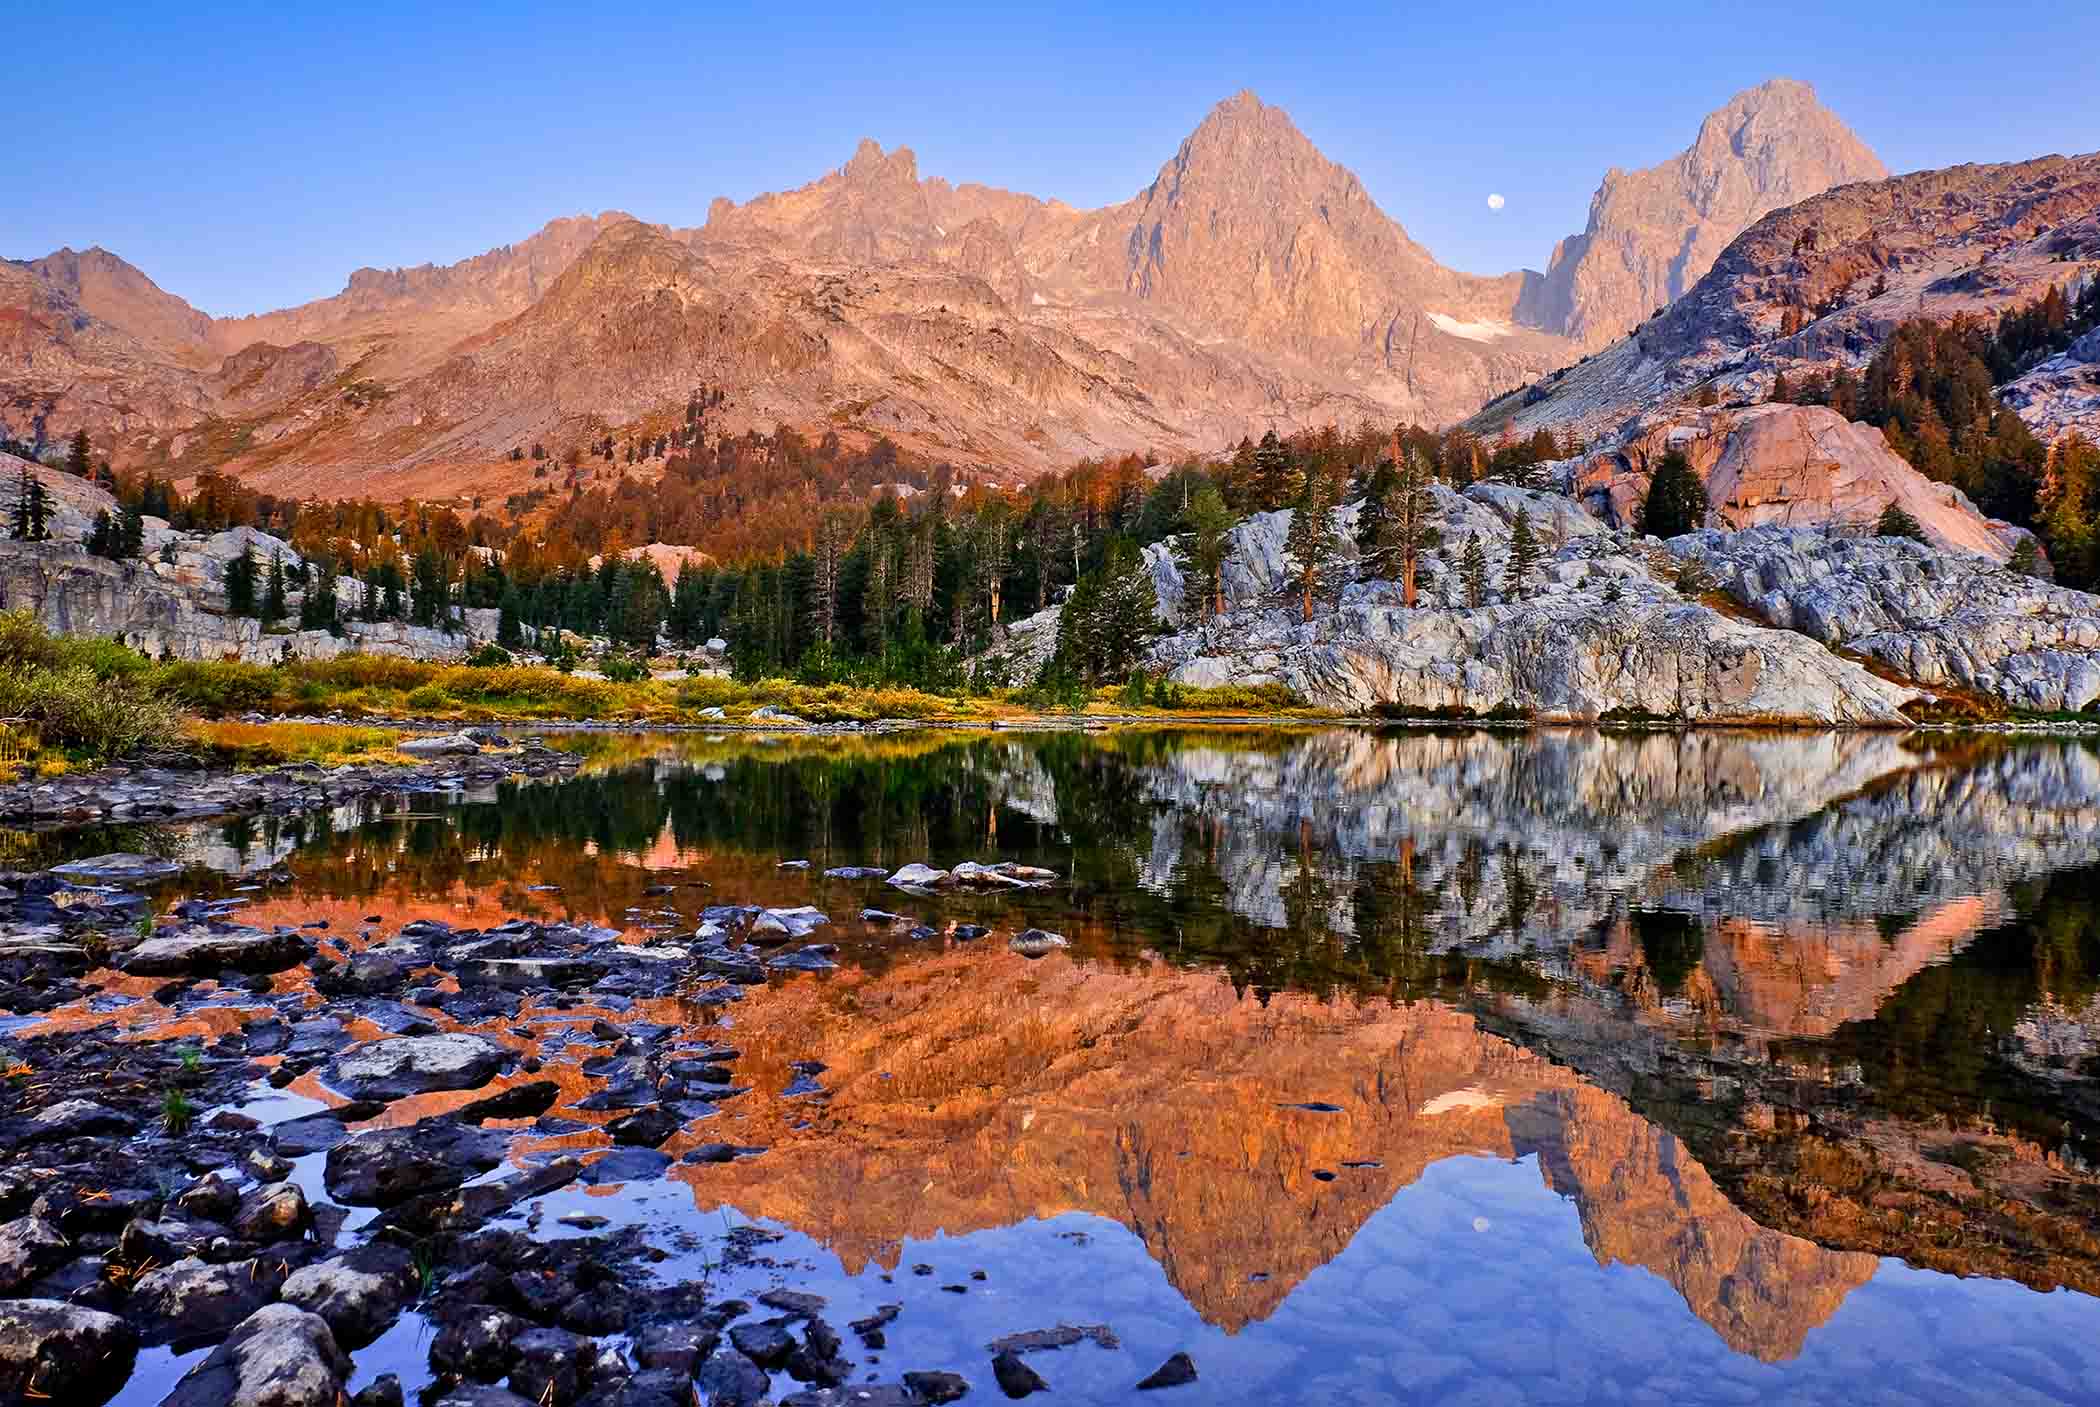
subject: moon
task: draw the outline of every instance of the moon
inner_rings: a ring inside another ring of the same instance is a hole
[[[1506,202],[1504,196],[1499,193],[1490,193],[1485,200],[1489,210],[1498,211],[1503,209]]]

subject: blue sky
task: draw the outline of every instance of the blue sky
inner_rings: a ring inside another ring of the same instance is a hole
[[[923,174],[984,181],[1088,206],[1123,200],[1145,184],[1212,104],[1244,87],[1283,107],[1330,157],[1356,170],[1378,202],[1446,263],[1483,273],[1543,264],[1556,238],[1579,229],[1604,168],[1653,164],[1688,143],[1702,114],[1771,75],[1805,79],[1896,171],[2100,148],[2100,6],[2060,4],[2005,22],[1993,6],[1931,3],[1522,5],[1039,5],[995,14],[994,7],[728,6],[615,13],[589,6],[415,7],[378,1],[342,7],[105,4],[71,14],[0,0],[0,32],[43,35],[34,76],[7,104],[9,196],[0,201],[0,255],[20,258],[99,242],[212,314],[252,312],[338,292],[351,268],[450,261],[523,237],[556,215],[615,208],[674,225],[702,223],[710,199],[799,185],[844,162],[860,136],[915,148]]]

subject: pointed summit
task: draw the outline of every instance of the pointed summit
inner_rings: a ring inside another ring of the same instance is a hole
[[[1880,159],[1799,81],[1777,78],[1737,94],[1705,118],[1691,147],[1662,164],[1637,172],[1612,168],[1593,197],[1587,229],[1557,246],[1545,277],[1527,292],[1521,317],[1591,348],[1610,341],[1676,299],[1708,270],[1729,241],[1764,215],[1841,185],[1887,177]]]

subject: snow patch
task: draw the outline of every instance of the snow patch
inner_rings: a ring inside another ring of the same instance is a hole
[[[1512,335],[1514,330],[1509,323],[1496,321],[1467,321],[1429,310],[1427,317],[1441,331],[1463,339],[1478,342],[1487,342]]]

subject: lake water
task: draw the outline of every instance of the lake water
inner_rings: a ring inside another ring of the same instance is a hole
[[[539,1053],[584,1132],[520,1132],[513,1161],[605,1146],[588,1095],[589,1021],[680,1023],[683,1041],[731,1040],[749,1093],[665,1146],[731,1141],[766,1153],[613,1188],[576,1185],[539,1200],[536,1226],[584,1212],[662,1233],[665,1280],[706,1277],[732,1294],[784,1283],[827,1295],[834,1323],[901,1303],[880,1355],[846,1344],[865,1376],[954,1368],[993,1398],[988,1342],[1061,1322],[1109,1327],[1114,1348],[1090,1341],[1029,1357],[1060,1401],[1432,1403],[2093,1402],[2100,1391],[2100,753],[2087,743],[1856,734],[1381,733],[1335,730],[764,739],[591,736],[579,778],[276,821],[29,840],[41,856],[153,845],[195,864],[165,895],[241,897],[253,923],[327,921],[342,949],[421,916],[479,928],[516,915],[593,920],[639,941],[691,931],[706,904],[816,905],[838,969],[778,978],[724,1007],[670,997],[528,1008],[489,1032]],[[969,859],[1047,866],[1062,883],[1008,895],[920,897],[823,869]],[[124,982],[45,1021],[130,1026],[139,1036],[220,1035],[255,1014],[237,995],[171,1012]],[[384,1368],[427,1382],[416,1315],[358,1357],[360,1384]],[[750,1223],[778,1235],[758,1265],[720,1266],[723,1232]],[[1175,1351],[1194,1359],[1196,1385],[1140,1395],[1134,1384]],[[309,1076],[264,1095],[285,1113],[337,1102]],[[1064,934],[1070,948],[1032,959],[1007,944],[1028,926]],[[399,1102],[396,1123],[473,1099],[465,1092]],[[940,931],[920,938],[861,909],[888,909]]]

